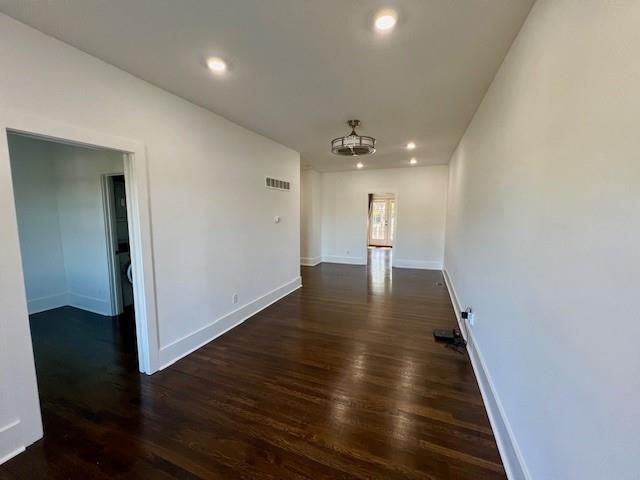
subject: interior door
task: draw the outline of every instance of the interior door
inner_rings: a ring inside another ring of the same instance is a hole
[[[393,235],[395,211],[395,201],[389,198],[383,199],[376,199],[374,198],[372,202],[369,226],[369,245],[376,246],[392,246],[393,242]]]

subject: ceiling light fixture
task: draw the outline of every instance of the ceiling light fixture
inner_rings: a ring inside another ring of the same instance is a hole
[[[362,162],[358,162],[356,165],[357,168],[360,169],[364,167],[364,164]]]
[[[414,150],[416,148],[416,144],[413,142],[409,142],[406,146],[407,149],[410,150]]]
[[[411,158],[409,163],[412,165],[416,165],[417,163],[417,162],[416,158]]]
[[[356,133],[356,129],[360,124],[360,120],[349,120],[347,123],[352,129],[351,133],[345,136],[336,138],[331,141],[331,152],[337,155],[352,156],[357,156],[373,154],[376,150],[375,145],[376,141],[375,138],[368,136],[361,136]]]
[[[391,9],[384,9],[379,12],[376,16],[374,22],[375,27],[378,31],[385,32],[392,30],[395,26],[397,22],[397,12]]]
[[[207,67],[213,72],[217,74],[224,74],[227,70],[227,66],[226,62],[222,59],[218,57],[211,57],[207,59]]]

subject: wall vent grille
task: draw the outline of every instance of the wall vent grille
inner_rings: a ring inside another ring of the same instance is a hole
[[[291,187],[290,182],[273,178],[271,177],[266,177],[265,182],[266,188],[279,190],[286,191],[290,191]]]

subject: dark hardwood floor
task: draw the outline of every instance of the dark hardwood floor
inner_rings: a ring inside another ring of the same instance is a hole
[[[138,374],[133,324],[125,318],[116,321],[67,307],[32,316],[31,323],[45,430],[45,438],[0,467],[0,479],[275,479],[505,479],[504,472],[468,357],[433,342],[431,329],[456,325],[441,272],[388,268],[388,251],[374,249],[370,268],[330,264],[303,269],[303,287],[169,368],[150,377]]]

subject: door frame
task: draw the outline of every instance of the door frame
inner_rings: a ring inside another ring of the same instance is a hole
[[[152,247],[152,235],[148,179],[148,170],[145,144],[139,141],[111,135],[13,110],[6,110],[0,114],[0,165],[10,170],[10,159],[7,134],[12,133],[24,134],[47,140],[76,145],[82,147],[99,148],[118,151],[123,154],[126,191],[130,249],[134,289],[135,318],[138,349],[139,371],[150,375],[159,370],[159,344],[154,263]],[[18,251],[4,253],[20,258],[21,254],[19,246],[15,203],[13,203],[13,223],[5,226],[12,231]],[[27,327],[30,335],[26,294],[23,285],[21,302],[23,307],[20,312],[21,320]],[[24,283],[24,273],[20,261],[18,278]],[[9,177],[8,193],[14,198],[13,187]]]
[[[101,174],[101,183],[104,215],[105,219],[105,229],[110,287],[111,310],[113,315],[117,315],[123,312],[123,302],[118,260],[115,253],[117,246],[117,235],[115,227],[115,213],[113,210],[113,185],[112,178],[118,176],[124,175],[124,172],[116,172],[118,173]]]

